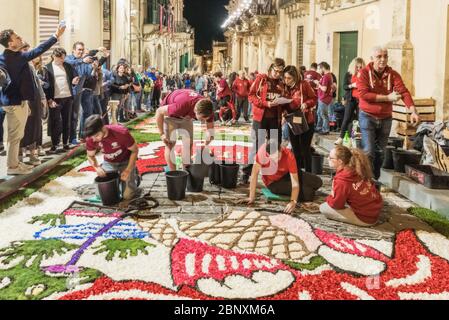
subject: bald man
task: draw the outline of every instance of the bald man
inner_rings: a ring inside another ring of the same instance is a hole
[[[388,50],[383,47],[376,47],[372,49],[371,62],[362,70],[357,82],[357,87],[360,94],[360,99],[359,106],[360,110],[359,119],[364,150],[370,158],[373,164],[374,175],[377,181],[380,176],[380,171],[384,156],[384,151],[387,145],[392,125],[393,103],[402,100],[406,106],[411,112],[411,120],[414,125],[418,124],[420,120],[419,115],[415,107],[413,99],[409,91],[406,87],[399,73],[392,69],[388,64]]]

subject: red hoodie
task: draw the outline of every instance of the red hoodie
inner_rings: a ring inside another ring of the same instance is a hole
[[[414,105],[414,102],[408,89],[406,88],[400,75],[395,71],[391,67],[387,66],[380,79],[373,68],[373,64],[372,62],[360,71],[360,76],[357,81],[357,87],[360,96],[359,101],[359,105],[360,109],[378,119],[384,119],[392,117],[393,103],[391,102],[376,102],[377,95],[388,95],[395,91],[402,95],[402,99],[408,108]]]
[[[283,83],[279,80],[269,79],[267,75],[263,74],[258,74],[257,77],[251,87],[249,96],[249,100],[253,107],[253,121],[261,122],[264,117],[276,117],[276,116],[280,119],[281,112],[281,108],[276,107],[270,108],[268,106],[268,102],[273,101],[283,93]]]
[[[228,102],[227,106],[224,106],[220,107],[219,113],[219,117],[221,121],[223,118],[224,113],[229,111],[230,109],[232,114],[232,119],[235,120],[236,120],[236,111],[235,106],[232,102]]]
[[[292,88],[286,86],[284,96],[287,98],[293,99],[293,101],[285,108],[289,113],[301,108],[302,104],[305,103],[307,104],[307,108],[304,114],[307,120],[308,124],[315,123],[315,115],[314,110],[317,104],[317,97],[315,92],[307,81],[302,81],[296,85]]]
[[[248,79],[240,79],[240,77],[237,77],[232,86],[232,91],[236,93],[237,98],[246,98],[249,96],[249,92],[251,87],[251,85]]]
[[[377,222],[383,206],[383,200],[374,183],[364,181],[352,170],[346,167],[345,169],[338,171],[333,181],[333,193],[326,200],[329,206],[337,210],[345,209],[346,204],[349,205],[359,219],[368,224],[373,224]]]

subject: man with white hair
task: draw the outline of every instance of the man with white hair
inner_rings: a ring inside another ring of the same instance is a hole
[[[394,103],[402,99],[407,108],[411,111],[411,121],[415,124],[419,124],[419,116],[414,104],[413,99],[409,91],[406,87],[399,73],[392,69],[388,64],[388,50],[383,47],[375,47],[372,51],[371,62],[362,70],[357,82],[357,87],[360,94],[360,99],[359,106],[360,110],[359,119],[364,150],[370,158],[373,164],[374,175],[377,180],[380,176],[380,170],[392,125],[393,102]]]

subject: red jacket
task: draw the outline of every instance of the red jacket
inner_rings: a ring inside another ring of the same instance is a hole
[[[392,116],[393,104],[392,102],[376,102],[377,95],[388,95],[394,91],[395,91],[402,95],[402,99],[408,108],[414,105],[414,102],[408,89],[406,88],[400,75],[390,67],[387,66],[380,80],[373,69],[373,63],[369,63],[360,73],[360,76],[357,81],[357,88],[359,92],[359,105],[360,109],[378,119],[385,119]]]
[[[253,120],[256,121],[261,122],[264,117],[265,111],[269,108],[268,105],[269,100],[267,100],[268,94],[268,86],[267,82],[268,76],[265,74],[258,74],[257,77],[251,87],[249,96],[249,100],[253,107]],[[274,92],[269,92],[275,94],[282,95],[283,91],[283,83],[279,80]],[[281,108],[275,108],[279,119],[281,118]]]
[[[315,114],[314,110],[317,104],[317,97],[315,92],[307,81],[302,81],[296,85],[292,88],[286,86],[284,95],[285,97],[293,100],[289,105],[283,108],[289,113],[301,108],[303,103],[307,104],[307,108],[304,114],[306,118],[308,123],[310,124],[315,122]]]
[[[227,106],[224,106],[220,107],[219,114],[219,119],[222,120],[223,120],[223,117],[224,113],[229,111],[230,109],[232,114],[232,119],[235,120],[236,120],[236,111],[235,106],[232,102],[228,102]]]
[[[223,98],[228,96],[232,96],[232,92],[226,80],[227,79],[221,79],[218,84],[217,93],[217,97],[219,100]]]
[[[248,79],[243,79],[243,80],[238,77],[237,77],[232,86],[232,91],[236,94],[237,98],[246,98],[249,96],[249,92],[251,87],[251,85]]]
[[[326,200],[329,206],[337,210],[345,209],[346,204],[349,205],[359,219],[364,222],[369,224],[373,224],[377,222],[383,206],[383,200],[374,183],[361,180],[357,173],[348,168],[338,171],[333,181],[333,193]]]
[[[317,71],[311,70],[309,70],[304,73],[304,80],[308,82],[315,91],[316,95],[319,87],[312,81],[316,80],[320,81],[322,77]]]

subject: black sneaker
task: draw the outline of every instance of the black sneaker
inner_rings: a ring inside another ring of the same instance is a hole
[[[72,149],[69,145],[64,145],[63,148],[64,150],[68,151]]]
[[[50,150],[47,151],[47,154],[52,155],[56,154],[57,152],[57,148],[54,146],[53,145],[50,149]]]

